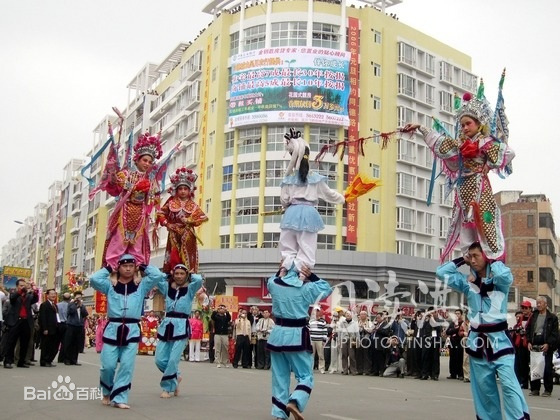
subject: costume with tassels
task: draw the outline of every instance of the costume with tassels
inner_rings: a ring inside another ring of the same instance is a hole
[[[507,143],[507,120],[503,111],[503,101],[501,94],[502,79],[500,86],[500,95],[495,115],[484,95],[482,80],[476,98],[467,92],[463,97],[463,104],[458,107],[456,117],[457,127],[460,127],[462,117],[469,117],[480,124],[478,132],[470,138],[462,132],[454,139],[447,133],[443,134],[436,130],[430,130],[424,127],[419,127],[426,143],[438,158],[443,161],[443,170],[448,179],[448,191],[456,190],[451,219],[446,244],[441,256],[441,261],[445,261],[459,243],[462,254],[466,253],[469,246],[474,242],[480,242],[484,253],[489,260],[504,259],[505,245],[502,231],[500,210],[495,201],[488,175],[488,171],[494,171],[503,177],[511,174],[511,162],[515,155]]]
[[[178,264],[184,264],[190,272],[198,272],[198,248],[197,244],[198,238],[194,229],[209,219],[192,198],[196,189],[195,185],[198,175],[190,169],[184,168],[178,168],[171,178],[173,194],[157,213],[157,222],[168,229],[168,237],[166,251],[164,259],[163,271],[167,273]],[[178,191],[180,187],[187,187],[186,195],[181,198]]]
[[[127,253],[134,256],[137,264],[149,264],[150,250],[149,232],[150,216],[153,209],[159,202],[160,196],[159,183],[153,172],[153,166],[148,170],[143,172],[136,168],[129,167],[116,173],[116,186],[119,197],[114,210],[108,222],[108,228],[104,258],[104,262],[116,269],[118,260],[123,254]],[[159,134],[155,137],[147,133],[140,136],[134,148],[134,161],[136,165],[141,157],[148,155],[152,158],[152,164],[161,157],[162,151]]]
[[[328,187],[326,177],[309,171],[309,147],[301,136],[301,132],[290,129],[290,132],[285,134],[286,148],[291,155],[291,159],[286,171],[286,175],[281,184],[281,203],[285,210],[280,226],[281,230],[279,242],[279,247],[283,260],[283,266],[287,272],[295,263],[295,269],[299,272],[303,264],[311,269],[314,267],[317,244],[317,232],[324,228],[324,223],[316,208],[319,198],[331,203],[342,204],[346,201],[344,196]]]

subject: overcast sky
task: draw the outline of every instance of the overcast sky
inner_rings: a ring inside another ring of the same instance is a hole
[[[47,201],[48,186],[62,177],[63,166],[72,158],[83,158],[92,145],[93,130],[113,106],[125,108],[127,97],[126,86],[146,62],[160,63],[179,42],[192,40],[212,19],[199,11],[208,0],[79,0],[19,0],[3,3],[0,12],[0,73],[3,84],[0,96],[0,140],[3,162],[0,166],[0,247],[14,237],[19,226],[13,222],[33,215],[34,205]],[[473,72],[485,80],[487,98],[495,104],[497,84],[503,67],[508,67],[504,93],[510,125],[510,144],[516,152],[513,174],[506,180],[493,178],[493,191],[512,190],[546,194],[552,202],[557,223],[560,215],[560,189],[557,183],[560,147],[555,104],[560,96],[559,83],[553,81],[552,73],[557,75],[560,4],[558,0],[405,0],[402,4],[386,10],[397,14],[401,22],[422,31],[471,56]]]

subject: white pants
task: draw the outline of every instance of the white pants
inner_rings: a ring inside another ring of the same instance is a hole
[[[318,354],[318,366],[321,373],[323,373],[325,369],[324,348],[324,342],[322,341],[311,341],[313,353],[313,362],[314,360],[315,354]]]
[[[200,355],[201,341],[199,338],[198,340],[194,339],[190,339],[189,342],[189,361],[195,361],[199,362],[200,360]]]
[[[294,263],[298,272],[301,270],[302,265],[306,265],[309,269],[313,269],[316,261],[317,238],[318,234],[314,232],[298,231],[287,229],[282,229],[280,234],[279,243],[279,249],[283,260],[283,267],[289,270]]]

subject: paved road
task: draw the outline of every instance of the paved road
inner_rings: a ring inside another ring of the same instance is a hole
[[[0,419],[59,419],[70,416],[79,420],[134,419],[177,419],[270,419],[270,371],[239,369],[219,369],[208,363],[195,363],[181,362],[184,378],[181,396],[167,400],[159,399],[159,374],[153,362],[153,356],[137,356],[136,370],[130,397],[131,411],[102,406],[99,400],[77,400],[78,389],[95,387],[98,383],[99,357],[93,350],[86,350],[86,354],[80,355],[81,366],[58,366],[54,368],[33,367],[29,369],[15,368],[11,370],[0,369]],[[306,413],[306,419],[333,420],[358,420],[376,418],[405,419],[415,418],[446,419],[474,419],[474,414],[469,385],[455,380],[447,380],[447,358],[442,358],[442,378],[438,381],[422,381],[411,379],[383,378],[362,376],[358,377],[326,374],[315,376],[315,387]],[[73,401],[40,400],[24,400],[24,387],[34,387],[38,390],[57,390],[51,385],[57,381],[58,374],[71,379],[67,386],[75,385]],[[560,387],[556,386],[552,398],[527,397],[533,419],[558,419],[560,412]]]

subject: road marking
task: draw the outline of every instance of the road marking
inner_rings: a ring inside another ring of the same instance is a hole
[[[560,413],[560,410],[556,409],[545,408],[541,407],[530,406],[529,408],[533,410],[538,410],[554,412]]]
[[[332,382],[326,381],[315,381],[318,383],[330,384],[335,385],[341,385],[341,383]]]
[[[368,387],[368,389],[373,390],[385,391],[392,392],[400,392],[402,393],[403,391],[395,389],[382,388],[372,387]]]
[[[95,366],[97,367],[101,367],[101,365],[99,364],[87,362],[80,360],[80,363],[83,364]]]
[[[438,395],[437,397],[451,399],[464,401],[468,401],[472,402],[473,401],[472,398],[467,398],[455,397],[442,395]]]
[[[321,414],[322,417],[326,417],[338,420],[360,420],[353,418],[340,416],[332,414]]]

